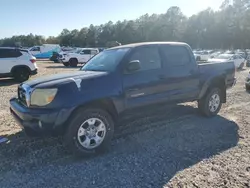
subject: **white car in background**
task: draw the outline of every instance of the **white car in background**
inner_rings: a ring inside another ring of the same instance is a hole
[[[237,69],[241,69],[243,68],[245,63],[245,59],[241,56],[237,54],[221,54],[215,58],[209,59],[208,62],[218,62],[233,61],[235,66]]]
[[[207,61],[210,57],[210,56],[209,52],[205,51],[194,51],[194,54],[196,61]]]
[[[100,52],[99,51],[97,48],[83,48],[76,51],[77,52],[72,52],[64,54],[60,54],[59,59],[59,61],[63,63],[66,66],[70,66],[75,67],[79,64],[77,63],[84,64],[88,61],[88,60]]]
[[[30,54],[28,50],[19,49],[15,48],[4,47],[0,47],[0,76],[1,78],[6,77],[14,77],[17,81],[22,82],[28,80],[31,75],[33,75],[37,74],[37,71],[36,58]]]

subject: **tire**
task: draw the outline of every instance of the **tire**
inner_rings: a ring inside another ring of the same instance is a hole
[[[15,69],[13,73],[14,79],[19,82],[23,82],[29,79],[30,77],[30,70],[29,72],[28,68],[22,67]]]
[[[77,67],[78,63],[78,60],[74,58],[69,60],[69,65],[72,67]]]
[[[89,156],[94,155],[107,150],[109,146],[114,133],[114,122],[110,115],[105,111],[101,109],[97,108],[92,108],[88,109],[79,109],[70,121],[69,126],[66,132],[64,137],[64,141],[66,145],[72,152],[75,156]]]
[[[246,91],[250,91],[250,86],[246,84],[245,87]]]
[[[202,99],[198,101],[198,107],[200,112],[204,115],[208,117],[211,117],[217,115],[221,108],[222,104],[222,93],[220,89],[218,88],[211,88],[213,89],[209,89],[208,92]]]
[[[67,67],[69,66],[69,62],[63,62],[63,65]]]

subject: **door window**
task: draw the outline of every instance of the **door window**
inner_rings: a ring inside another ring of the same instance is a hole
[[[137,60],[139,60],[141,65],[141,69],[137,71],[143,71],[155,69],[160,69],[161,67],[161,59],[159,54],[158,49],[157,47],[144,47],[136,49],[136,50],[129,59],[129,62]]]
[[[185,47],[181,46],[165,46],[161,48],[162,54],[163,52],[164,59],[167,59],[164,62],[167,67],[184,66],[189,64],[191,60],[190,57],[190,55],[188,51]]]
[[[33,51],[40,51],[40,47],[34,47],[30,50]]]
[[[22,54],[19,50],[13,49],[0,49],[0,58],[15,58],[21,56]]]

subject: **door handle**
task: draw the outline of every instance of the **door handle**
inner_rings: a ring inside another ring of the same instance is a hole
[[[134,89],[128,89],[129,92],[138,91],[140,89],[136,88],[132,88]]]

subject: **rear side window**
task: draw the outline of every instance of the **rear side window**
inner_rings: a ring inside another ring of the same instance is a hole
[[[21,56],[22,54],[19,50],[15,49],[0,49],[0,58],[13,58]]]
[[[141,64],[141,69],[138,71],[143,71],[148,70],[157,69],[161,68],[161,59],[158,50],[158,48],[156,47],[150,46],[152,47],[145,47],[137,49],[136,50],[132,55],[129,60],[130,61],[139,60]]]
[[[184,66],[189,64],[191,60],[190,57],[190,55],[186,47],[180,46],[164,46],[160,48],[162,49],[161,50],[165,60],[164,62],[166,66]]]

